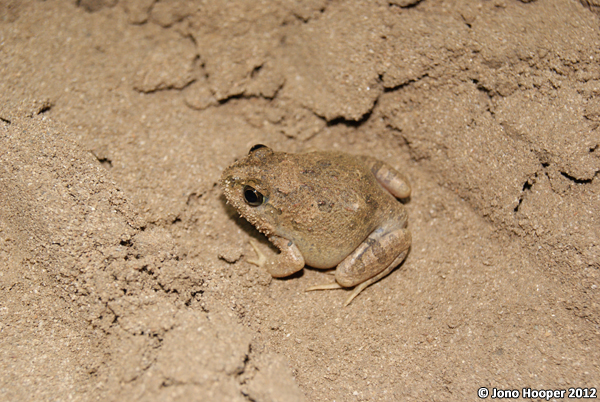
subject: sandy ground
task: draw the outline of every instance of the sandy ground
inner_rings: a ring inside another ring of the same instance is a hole
[[[0,15],[0,400],[106,400],[267,401],[477,401],[477,389],[557,389],[600,387],[600,22],[595,1],[555,0],[436,1],[216,0],[1,0]],[[329,280],[321,271],[309,269],[282,281],[248,263],[250,238],[267,241],[226,204],[217,183],[222,170],[258,142],[279,150],[333,149],[378,157],[408,175],[414,192],[407,206],[414,243],[406,262],[388,277],[365,290],[348,308],[341,307],[349,291],[303,292],[306,287]]]

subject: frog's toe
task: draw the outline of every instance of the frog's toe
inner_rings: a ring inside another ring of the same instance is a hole
[[[360,284],[355,287],[350,295],[346,300],[343,305],[343,307],[345,307],[349,305],[355,297],[357,297],[366,287],[380,279],[380,277],[376,277],[369,280]],[[382,277],[386,275],[381,276]]]
[[[257,255],[255,259],[253,259],[247,258],[246,261],[261,268],[265,266],[267,259],[265,255],[260,249],[257,242],[253,239],[252,238],[249,242],[250,244],[253,248],[256,254]]]
[[[336,282],[333,283],[325,284],[312,286],[305,289],[305,291],[324,290],[339,289],[343,287]]]

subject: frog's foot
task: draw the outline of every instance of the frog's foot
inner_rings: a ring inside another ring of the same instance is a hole
[[[344,288],[336,282],[332,283],[325,284],[312,286],[308,288],[305,289],[305,291],[324,290],[337,289]],[[328,275],[335,275],[336,270],[335,268],[327,270],[322,272]]]
[[[260,249],[257,242],[253,239],[250,239],[249,242],[255,251],[256,255],[257,255],[256,259],[253,259],[247,258],[246,261],[261,268],[264,268],[267,261],[267,257],[265,255]]]
[[[365,288],[381,279],[386,276],[396,267],[397,263],[401,262],[405,255],[401,255],[387,268],[379,274],[360,284],[355,287],[350,295],[346,300],[343,305],[345,307],[349,305],[355,297],[357,297]],[[345,288],[336,282],[325,284],[312,286],[305,289],[305,291],[324,290],[329,290]]]
[[[355,286],[350,295],[343,304],[343,308],[347,306],[367,287],[383,278],[392,272],[392,270],[404,260],[407,254],[407,251],[405,251],[398,256],[397,256],[391,264],[385,269],[381,272],[375,276]],[[305,289],[305,291],[324,290],[340,289],[345,288],[335,281],[334,283],[325,284],[313,286]]]
[[[404,252],[394,260],[395,261],[386,268],[386,269],[375,276],[366,281],[359,284],[355,287],[349,297],[345,301],[343,306],[345,307],[349,305],[355,297],[356,297],[366,288],[372,284],[378,281],[389,274],[404,258],[406,256],[406,252]]]

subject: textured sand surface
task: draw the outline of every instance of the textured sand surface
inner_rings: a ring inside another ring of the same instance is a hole
[[[477,389],[600,387],[600,22],[597,1],[551,0],[434,1],[218,0],[0,0],[0,400],[288,401],[477,401]],[[285,280],[274,279],[245,260],[253,254],[248,239],[266,240],[226,204],[217,183],[222,170],[258,142],[288,153],[310,149],[332,149],[378,157],[409,176],[414,194],[407,205],[414,244],[405,263],[385,279],[366,289],[349,307],[342,308],[347,290],[304,293],[305,288],[331,278],[312,268]]]

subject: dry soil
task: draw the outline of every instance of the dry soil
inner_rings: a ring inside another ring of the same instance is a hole
[[[158,0],[0,0],[0,400],[107,401],[475,401],[478,389],[558,389],[600,387],[600,25],[598,0],[452,0],[306,0]],[[327,148],[378,157],[408,175],[414,191],[407,205],[414,244],[406,262],[385,279],[368,288],[345,309],[346,290],[304,293],[306,287],[328,280],[328,275],[312,269],[280,281],[247,262],[250,238],[267,241],[226,204],[217,183],[222,170],[258,142],[288,152]]]

